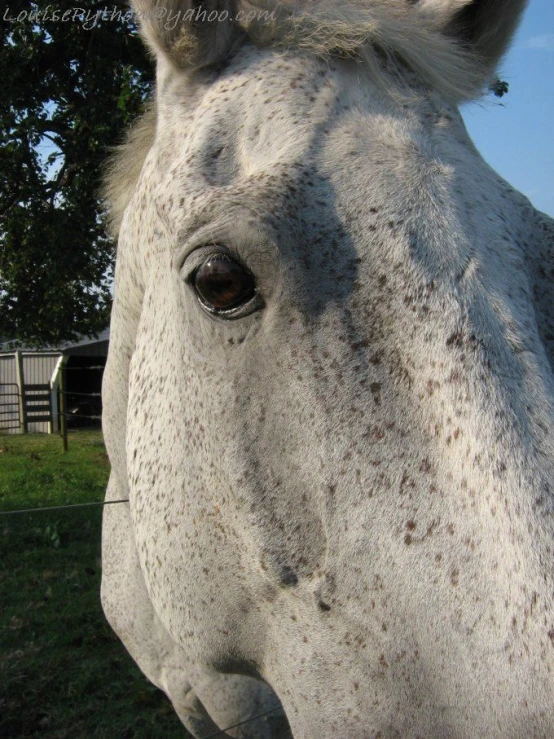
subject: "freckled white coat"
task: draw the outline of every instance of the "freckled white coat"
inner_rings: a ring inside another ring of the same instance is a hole
[[[112,204],[121,222],[110,352],[104,387],[104,427],[112,468],[107,500],[129,496],[130,504],[105,507],[102,600],[108,619],[147,676],[167,692],[185,725],[199,738],[281,704],[294,738],[348,737],[554,737],[554,646],[552,476],[553,470],[554,224],[485,165],[467,135],[456,105],[488,81],[517,24],[524,0],[398,0],[339,3],[282,4],[272,22],[202,21],[168,30],[154,13],[154,0],[140,0],[144,33],[157,54],[158,74],[156,108],[134,133],[112,176]],[[252,273],[264,305],[230,320],[204,310],[190,278],[203,256],[228,248]],[[287,732],[277,714],[228,732],[228,736],[283,737]],[[233,14],[247,4],[212,0],[206,7]],[[192,6],[184,1],[157,3],[175,12]]]

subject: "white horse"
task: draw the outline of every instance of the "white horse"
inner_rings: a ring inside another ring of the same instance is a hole
[[[102,600],[108,619],[148,678],[168,694],[184,724],[199,738],[281,705],[294,738],[439,737],[554,737],[553,447],[554,431],[554,224],[482,162],[467,134],[456,106],[486,87],[516,28],[525,0],[377,0],[262,3],[220,0],[198,3],[175,0],[136,0],[144,32],[158,63],[155,109],[138,125],[112,173],[112,200],[119,239],[110,352],[104,387],[104,429],[113,470],[106,499],[131,499],[105,508]],[[270,737],[286,732],[276,712],[227,731],[227,736]]]

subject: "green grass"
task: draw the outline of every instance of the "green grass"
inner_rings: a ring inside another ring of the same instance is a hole
[[[109,464],[100,431],[81,431],[70,434],[68,452],[64,454],[60,437],[56,435],[0,435],[0,510],[78,503],[102,500],[109,472]]]
[[[63,739],[89,737],[110,738],[188,737],[166,697],[146,680],[109,627],[102,613],[99,595],[101,570],[100,545],[102,511],[101,507],[0,516],[0,597],[2,620],[0,635],[0,736]],[[99,432],[82,431],[69,434],[69,451],[64,455],[60,437],[43,435],[13,436],[0,435],[0,511],[102,500],[110,468]]]

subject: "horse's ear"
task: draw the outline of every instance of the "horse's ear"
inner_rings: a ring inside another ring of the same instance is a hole
[[[219,63],[224,60],[233,44],[241,32],[235,21],[237,8],[237,0],[132,0],[134,8],[140,22],[142,34],[156,55],[163,54],[175,66],[182,68],[195,69]]]
[[[418,0],[411,0],[418,11],[424,14],[447,35],[454,37],[476,54],[478,59],[489,73],[493,71],[506,51],[517,27],[528,0]]]

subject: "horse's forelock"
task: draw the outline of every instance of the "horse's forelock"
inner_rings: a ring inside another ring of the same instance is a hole
[[[266,8],[266,14],[273,5],[273,19],[270,23],[263,15],[251,22],[246,30],[249,38],[256,44],[298,49],[324,57],[351,57],[362,63],[373,81],[383,82],[382,61],[385,55],[392,63],[389,67],[398,69],[397,80],[402,91],[403,68],[407,67],[413,70],[425,85],[453,101],[472,99],[480,95],[485,77],[485,72],[473,54],[453,37],[440,33],[432,14],[419,12],[414,4],[405,0],[358,0],[340,5],[330,0],[317,0],[313,3],[291,2],[282,3],[265,0],[252,0],[246,5]],[[385,87],[390,88],[390,74]]]

